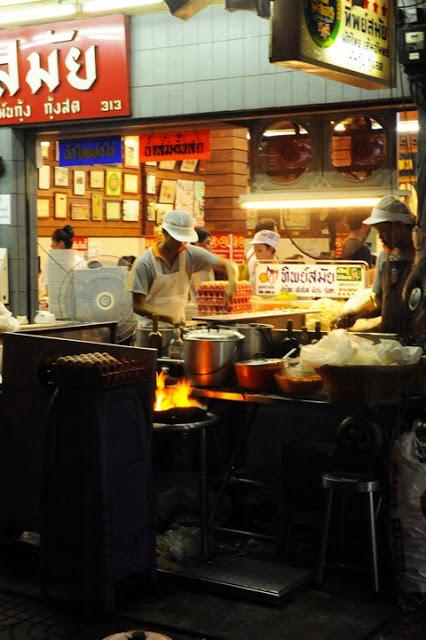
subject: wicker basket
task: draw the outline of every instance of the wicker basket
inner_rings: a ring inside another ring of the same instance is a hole
[[[416,377],[420,375],[419,364],[403,366],[369,366],[365,365],[345,366],[333,366],[327,365],[317,369],[323,381],[326,390],[332,401],[344,404],[360,404],[366,406],[390,405],[399,402],[402,396],[409,393]]]

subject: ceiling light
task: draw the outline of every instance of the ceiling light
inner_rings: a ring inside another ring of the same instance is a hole
[[[35,21],[40,21],[69,16],[76,14],[76,7],[74,2],[68,3],[69,4],[52,2],[52,3],[35,6],[31,4],[22,5],[13,9],[0,10],[0,22],[2,25],[11,24],[17,24]]]
[[[81,7],[83,13],[90,13],[112,11],[121,11],[125,9],[137,8],[155,5],[163,3],[163,0],[123,0],[119,3],[115,0],[82,0]]]
[[[352,193],[339,197],[331,197],[323,193],[313,194],[307,198],[303,198],[294,193],[288,193],[266,194],[263,193],[242,195],[239,199],[241,207],[245,209],[273,210],[286,209],[311,209],[332,208],[355,207],[373,207],[385,194],[384,192],[379,194],[374,194],[363,196]],[[404,195],[401,191],[394,195]]]
[[[397,132],[400,133],[415,133],[419,132],[419,124],[418,120],[400,120],[397,124]]]

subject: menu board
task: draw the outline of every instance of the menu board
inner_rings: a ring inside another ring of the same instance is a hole
[[[257,263],[256,270],[255,293],[259,295],[275,295],[285,291],[296,294],[300,298],[319,298],[324,297],[346,299],[350,297],[360,289],[366,287],[368,268],[367,263],[359,261],[348,262],[344,261],[334,262],[323,261],[312,264],[298,263]]]

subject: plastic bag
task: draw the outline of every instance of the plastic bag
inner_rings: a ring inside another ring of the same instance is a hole
[[[381,360],[383,365],[410,365],[419,362],[423,352],[421,347],[409,346],[404,346],[396,340],[380,340],[376,347],[376,350]]]
[[[394,567],[399,590],[404,597],[403,604],[409,608],[414,608],[426,602],[426,555],[425,551],[426,529],[426,436],[421,438],[419,428],[404,434],[393,444],[391,460],[391,489],[390,522],[392,547]],[[426,435],[426,429],[423,425],[423,431]]]
[[[422,356],[422,349],[418,347],[405,347],[395,340],[382,340],[376,344],[371,340],[349,333],[343,329],[337,329],[322,338],[315,344],[303,346],[300,351],[300,359],[306,364],[315,369],[325,365],[340,366],[357,365],[376,366],[417,364]]]
[[[5,307],[3,303],[0,302],[0,332],[14,332],[18,330],[20,326],[19,321],[15,319],[10,311]]]

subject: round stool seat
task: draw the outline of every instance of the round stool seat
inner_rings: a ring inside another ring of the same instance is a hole
[[[368,493],[380,491],[383,487],[381,480],[374,479],[370,474],[343,472],[336,471],[334,472],[322,474],[322,486],[326,489],[331,489],[339,492],[356,493]]]

